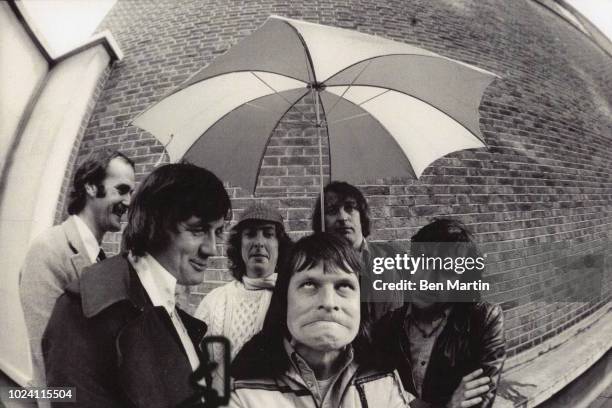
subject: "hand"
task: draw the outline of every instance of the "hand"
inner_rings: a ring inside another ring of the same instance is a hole
[[[488,376],[483,376],[483,369],[478,369],[463,377],[459,385],[454,392],[450,400],[445,407],[450,408],[466,408],[475,406],[483,401],[482,395],[488,392],[490,379]]]

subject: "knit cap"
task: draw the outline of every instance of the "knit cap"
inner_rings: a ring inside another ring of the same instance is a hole
[[[277,210],[262,203],[257,203],[244,210],[240,217],[239,223],[248,220],[256,220],[274,222],[279,224],[283,227],[283,218],[281,214]]]

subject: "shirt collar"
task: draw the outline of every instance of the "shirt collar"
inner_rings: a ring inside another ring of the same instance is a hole
[[[100,246],[92,231],[90,229],[80,216],[76,215],[73,215],[75,222],[76,227],[80,237],[84,245],[88,257],[92,263],[96,262],[98,255],[100,251]]]
[[[296,351],[294,347],[288,339],[284,339],[283,344],[286,352],[293,366],[298,373],[300,373],[303,378],[311,376],[314,378],[314,372],[303,357]],[[343,359],[343,362],[338,373],[342,372],[351,364],[354,359],[354,352],[352,346],[348,345],[344,353],[341,354],[339,358]]]
[[[449,316],[452,308],[449,306],[439,311],[436,315],[438,318],[442,317],[440,318],[448,319]],[[406,304],[404,316],[405,316],[405,320],[412,320],[411,316],[413,311],[413,307],[412,303],[408,302]]]
[[[141,257],[135,257],[130,254],[128,258],[130,262],[133,266],[141,282],[151,301],[154,306],[161,306],[165,308],[169,314],[173,313],[176,305],[176,300],[175,295],[177,279],[166,270],[154,257],[147,253]]]
[[[360,253],[368,253],[369,255],[369,246],[365,237],[363,237],[361,246],[360,247],[358,251]]]

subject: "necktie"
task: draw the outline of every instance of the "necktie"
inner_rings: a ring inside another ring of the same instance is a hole
[[[96,262],[100,262],[106,259],[106,255],[103,249],[101,247],[100,250],[96,259]]]

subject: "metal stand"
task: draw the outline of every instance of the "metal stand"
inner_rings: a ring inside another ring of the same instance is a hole
[[[201,344],[201,348],[200,359],[201,363],[197,370],[190,376],[190,382],[195,391],[193,395],[176,407],[179,408],[217,408],[228,404],[230,396],[230,342],[225,336],[211,336],[204,338]],[[218,342],[223,346],[224,382],[224,389],[223,395],[219,396],[218,392],[212,386],[212,374],[218,367],[218,363],[210,360],[208,350],[208,346]],[[202,380],[206,380],[204,386],[200,384]]]

